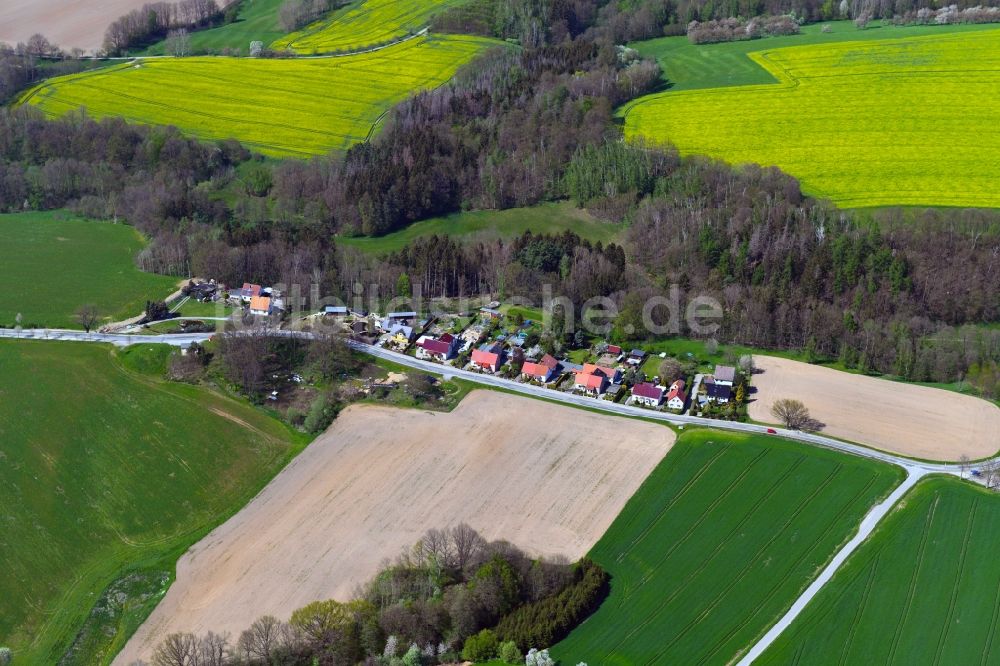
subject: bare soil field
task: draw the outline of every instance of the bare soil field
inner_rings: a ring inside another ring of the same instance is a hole
[[[256,618],[267,613],[286,620],[293,610],[317,599],[347,599],[389,559],[394,558],[431,528],[467,522],[488,539],[507,539],[534,555],[581,557],[603,534],[629,499],[675,441],[672,431],[663,426],[595,414],[526,398],[475,390],[450,414],[400,410],[377,406],[352,406],[248,505],[187,552],[177,564],[177,578],[167,595],[113,663],[121,665],[148,658],[155,645],[173,631],[230,632],[234,638]]]
[[[770,411],[775,400],[786,398],[800,399],[806,406],[813,417],[826,424],[823,433],[905,456],[931,460],[956,461],[964,454],[975,460],[995,454],[1000,444],[1000,408],[984,400],[954,392],[849,373],[782,358],[759,356],[754,359],[760,371],[752,380],[757,390],[749,407],[750,418],[763,422],[776,422]]]
[[[50,41],[65,49],[78,48],[91,52],[101,48],[105,31],[110,23],[122,15],[152,0],[3,0],[0,4],[0,42],[6,42],[12,45],[20,41],[26,41],[33,34],[40,33],[48,37]]]

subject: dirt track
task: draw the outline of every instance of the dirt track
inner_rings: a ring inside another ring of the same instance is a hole
[[[295,608],[321,598],[347,599],[388,558],[393,558],[431,527],[443,527],[466,521],[489,539],[505,538],[534,554],[578,558],[590,548],[672,444],[675,436],[663,426],[599,415],[526,398],[485,391],[472,392],[451,415],[368,406],[351,407],[242,511],[197,544],[178,562],[177,579],[162,602],[113,663],[122,665],[145,657],[165,635],[177,631],[237,633],[264,613],[286,619]]]
[[[853,374],[781,358],[758,356],[754,361],[763,372],[754,376],[753,381],[758,390],[748,408],[752,419],[764,422],[775,422],[770,410],[775,400],[785,398],[799,399],[806,405],[813,417],[826,424],[823,433],[910,457],[932,460],[957,461],[962,454],[977,459],[993,455],[1000,446],[1000,409],[989,402],[950,391]]]
[[[102,45],[104,34],[109,24],[122,15],[151,1],[147,0],[3,0],[0,4],[0,42],[6,42],[12,45],[26,40],[35,33],[42,33],[52,42],[67,50],[75,47],[90,51],[98,50]]]

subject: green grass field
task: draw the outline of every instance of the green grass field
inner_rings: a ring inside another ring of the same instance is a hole
[[[616,241],[621,231],[620,226],[602,222],[568,203],[557,203],[524,208],[464,212],[417,222],[399,231],[380,237],[353,237],[338,238],[337,242],[344,246],[353,247],[370,254],[384,254],[396,251],[418,238],[437,234],[468,242],[510,240],[529,230],[533,233],[561,233],[568,230],[594,242],[600,241],[604,243]]]
[[[77,219],[68,214],[46,212],[0,215],[0,280],[11,286],[0,303],[0,325],[13,326],[18,313],[22,314],[22,325],[80,328],[72,316],[82,304],[95,304],[103,317],[117,320],[141,314],[147,300],[166,298],[176,287],[179,278],[143,273],[135,267],[134,258],[145,244],[134,228],[125,225]]]
[[[626,137],[673,143],[685,154],[704,154],[734,163],[775,164],[799,179],[805,192],[828,198],[845,207],[901,205],[1000,207],[1000,193],[994,185],[1000,174],[1000,134],[992,130],[1000,108],[1000,28],[982,30],[885,40],[773,48],[773,44],[795,38],[744,43],[725,50],[718,76],[708,78],[701,67],[671,90],[642,98],[623,109]],[[749,54],[757,68],[735,67],[732,62],[742,59],[746,43],[763,49]],[[752,82],[756,85],[697,89],[708,80],[723,86]],[[673,71],[682,71],[690,58],[678,62]],[[776,79],[779,83],[762,83],[761,76]]]
[[[996,545],[1000,539],[1000,496],[953,479],[933,478],[922,482],[904,498],[904,508],[896,510],[848,561],[795,622],[755,664],[953,664],[1000,664],[1000,561],[996,556]]]
[[[92,117],[120,116],[137,123],[175,125],[188,134],[206,140],[235,138],[264,154],[274,156],[310,156],[340,150],[367,139],[385,111],[418,90],[436,87],[449,79],[457,69],[495,41],[457,36],[453,37],[422,37],[374,53],[334,58],[282,60],[211,57],[147,60],[137,64],[130,63],[92,73],[49,79],[25,95],[21,102],[33,105],[53,117],[84,106]]]
[[[302,438],[254,408],[199,387],[170,383],[160,379],[169,350],[162,347],[140,347],[117,353],[105,346],[55,342],[1,341],[0,348],[0,510],[4,526],[0,536],[0,636],[14,651],[16,664],[55,664],[64,654],[106,586],[132,572],[172,571],[175,560],[186,548],[242,506],[305,444]],[[131,617],[127,626],[109,627],[113,636],[91,642],[75,663],[104,663],[143,618]]]
[[[277,50],[289,50],[302,54],[344,52],[377,47],[406,37],[426,27],[432,15],[446,7],[460,4],[467,0],[359,0],[349,4],[301,30],[275,40],[271,47]]]
[[[684,433],[667,456],[636,493],[589,555],[612,574],[611,594],[597,611],[552,651],[562,664],[728,664],[769,628],[853,532],[866,511],[902,479],[902,471],[869,461],[772,438],[700,430]]]
[[[243,0],[236,21],[232,23],[205,30],[190,32],[191,52],[197,54],[220,52],[224,49],[239,49],[242,54],[248,54],[251,41],[261,41],[266,45],[280,38],[285,34],[279,24],[278,12],[283,0]],[[160,42],[143,51],[143,55],[162,55],[164,51],[164,42]]]

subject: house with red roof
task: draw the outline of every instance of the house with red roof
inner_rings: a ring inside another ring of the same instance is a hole
[[[621,373],[618,369],[591,363],[584,364],[582,372],[586,374],[600,374],[606,377],[610,383],[615,384],[620,383],[621,379]]]
[[[537,362],[526,361],[522,366],[521,375],[528,379],[539,381],[543,383],[547,383],[553,380],[557,374],[559,366],[559,361],[547,353],[541,360]]]
[[[267,316],[271,314],[272,303],[272,299],[267,296],[256,295],[251,298],[249,309],[251,315],[260,316]]]
[[[671,386],[666,397],[667,408],[680,411],[683,410],[686,403],[687,397],[685,391],[685,384],[684,380],[676,380]]]
[[[455,356],[458,345],[458,339],[453,336],[449,333],[445,333],[437,339],[432,336],[421,336],[416,343],[416,357],[426,360],[433,360],[441,362],[449,360]]]
[[[639,404],[649,407],[658,407],[663,403],[664,397],[664,389],[651,383],[645,382],[634,385],[632,389],[632,403]]]
[[[584,371],[575,374],[574,385],[574,389],[589,395],[599,396],[606,392],[608,385],[608,377],[600,372],[592,373]]]
[[[502,363],[503,350],[501,344],[497,343],[493,345],[484,345],[477,349],[473,350],[471,357],[472,364],[482,370],[487,370],[494,373],[498,371]]]
[[[260,285],[249,283],[244,283],[240,291],[240,299],[249,304],[253,298],[261,295],[262,288]]]

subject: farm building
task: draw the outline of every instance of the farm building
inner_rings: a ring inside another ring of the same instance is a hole
[[[324,316],[331,317],[346,317],[348,313],[347,307],[343,306],[326,306],[323,312]]]
[[[685,380],[676,380],[671,386],[667,396],[667,408],[680,411],[684,409],[687,398],[685,391]]]
[[[503,348],[498,342],[491,345],[484,345],[478,349],[474,350],[471,357],[472,363],[481,370],[488,370],[492,372],[497,372],[502,364]]]
[[[417,313],[412,311],[404,311],[402,312],[394,312],[388,313],[381,323],[383,330],[391,330],[396,325],[413,326],[417,319]]]
[[[656,407],[662,404],[664,397],[664,389],[647,382],[636,384],[632,389],[632,395],[633,403],[640,404],[650,407]]]
[[[442,362],[449,360],[455,356],[459,341],[448,332],[438,338],[430,336],[422,336],[417,342],[416,357],[427,360],[434,360]]]

